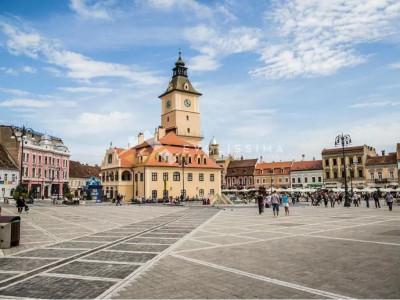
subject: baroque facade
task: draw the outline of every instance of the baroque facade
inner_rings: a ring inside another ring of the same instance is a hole
[[[345,186],[344,173],[345,175],[344,166],[344,161],[346,164],[346,173],[349,186],[351,185],[356,188],[361,188],[365,187],[366,181],[366,177],[365,164],[367,160],[367,156],[372,157],[377,156],[376,150],[370,146],[365,145],[361,146],[357,146],[345,147],[345,162],[343,158],[343,148],[325,149],[322,150],[323,176],[324,186],[327,188],[341,188]]]
[[[142,132],[138,136],[138,143],[135,147],[121,148],[110,147],[106,152],[101,169],[101,176],[103,188],[103,192],[107,198],[115,198],[117,194],[122,194],[126,200],[139,197],[159,199],[166,197],[207,197],[221,192],[221,168],[201,148],[202,135],[200,125],[199,97],[201,94],[195,90],[188,78],[187,68],[179,52],[179,57],[173,69],[173,76],[164,93],[158,97],[161,99],[161,124],[155,132],[154,137],[145,141]]]
[[[398,167],[397,154],[396,152],[390,153],[387,156],[383,150],[381,156],[368,156],[365,164],[366,174],[366,182],[368,187],[379,188],[393,187],[397,187],[399,178],[398,175]]]

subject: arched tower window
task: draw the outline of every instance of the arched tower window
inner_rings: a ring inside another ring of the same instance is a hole
[[[112,162],[112,155],[111,153],[108,157],[108,163],[111,164]]]

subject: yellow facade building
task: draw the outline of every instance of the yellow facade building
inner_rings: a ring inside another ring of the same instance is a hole
[[[116,198],[117,193],[123,195],[127,201],[133,198],[146,198],[161,199],[167,197],[207,197],[221,193],[221,168],[201,148],[202,137],[200,123],[199,98],[201,94],[194,89],[187,76],[187,70],[179,52],[179,57],[173,70],[173,75],[165,92],[159,96],[161,100],[161,123],[153,138],[145,141],[142,132],[138,136],[138,145],[124,149],[111,147],[107,150],[102,165],[102,177],[103,192],[106,198]]]

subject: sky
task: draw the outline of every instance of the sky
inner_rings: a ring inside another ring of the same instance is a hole
[[[207,150],[209,141],[215,136],[222,154],[256,158],[263,156],[263,161],[300,160],[303,153],[306,159],[320,159],[322,148],[333,148],[336,135],[343,133],[351,135],[353,145],[371,145],[379,151],[393,152],[400,136],[400,0],[279,0],[274,1],[212,0],[208,1],[182,0],[0,0],[0,124],[21,126],[25,125],[37,131],[60,137],[71,152],[71,159],[91,164],[101,164],[108,146],[125,147],[136,144],[138,132],[144,132],[149,139],[160,122],[161,103],[158,96],[166,90],[180,48],[193,86],[204,95],[200,98],[201,125],[204,136],[203,147]]]

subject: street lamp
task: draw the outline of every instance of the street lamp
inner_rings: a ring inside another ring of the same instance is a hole
[[[273,180],[272,176],[274,172],[274,171],[271,167],[270,172],[270,184],[271,196],[272,194],[272,184]]]
[[[349,146],[347,145],[351,144],[351,138],[348,134],[346,135],[342,134],[337,136],[335,139],[335,146],[342,146],[343,159],[344,163],[344,170],[345,190],[345,201],[344,206],[346,207],[350,207],[350,201],[348,195],[347,176],[346,167],[345,150],[345,146]]]
[[[356,159],[353,163],[350,163],[350,167],[349,165],[350,170],[354,172],[355,168],[356,169],[358,162]],[[353,190],[352,177],[353,177],[350,171],[351,190],[351,194],[353,194]]]
[[[23,167],[24,149],[24,138],[27,134],[28,133],[32,134],[34,133],[33,129],[29,128],[26,128],[24,125],[21,129],[20,135],[16,137],[20,137],[21,139],[21,146],[20,171],[20,182],[19,184],[22,188],[22,179],[23,175],[22,173]]]
[[[183,202],[183,200],[186,195],[185,187],[185,183],[184,168],[188,166],[186,161],[185,157],[182,157],[180,164],[179,162],[179,167],[182,167],[183,184],[183,188],[181,194],[181,199]]]

